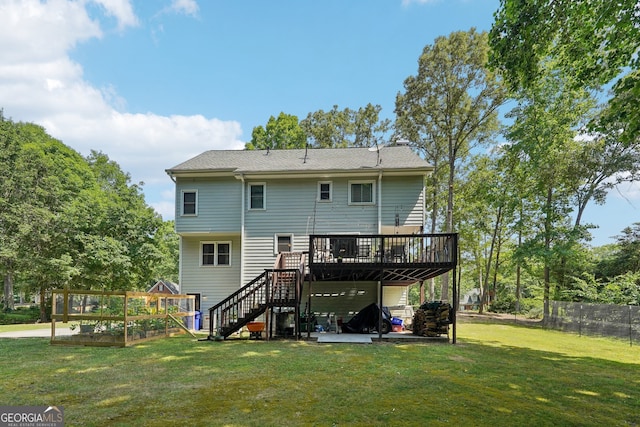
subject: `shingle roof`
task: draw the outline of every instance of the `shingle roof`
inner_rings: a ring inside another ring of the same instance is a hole
[[[392,170],[417,170],[428,171],[432,169],[430,165],[416,154],[407,146],[391,146],[379,148],[379,154],[376,149],[361,148],[269,150],[210,150],[166,170],[170,175],[185,173],[206,172],[261,173],[296,172],[349,171],[369,169]]]

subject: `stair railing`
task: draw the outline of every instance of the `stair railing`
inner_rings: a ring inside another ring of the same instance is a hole
[[[209,339],[213,339],[220,336],[225,337],[229,334],[249,321],[254,319],[265,310],[268,293],[270,278],[268,271],[266,271],[235,292],[225,299],[209,309],[209,330],[210,332]]]
[[[294,306],[297,315],[305,265],[305,255],[301,253],[280,253],[275,261],[273,269],[267,269],[259,276],[224,300],[212,307],[209,311],[209,339],[215,339],[220,336],[225,338],[265,312],[268,307],[281,306]]]

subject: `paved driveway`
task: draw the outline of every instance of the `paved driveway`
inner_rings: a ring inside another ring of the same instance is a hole
[[[51,338],[51,328],[42,329],[36,329],[20,331],[0,332],[0,338],[23,338],[38,337]],[[56,335],[69,335],[73,332],[67,327],[56,327]]]

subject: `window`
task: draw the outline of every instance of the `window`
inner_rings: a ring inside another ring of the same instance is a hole
[[[197,215],[197,191],[193,190],[183,190],[182,193],[182,215]]]
[[[368,181],[366,182],[350,182],[349,201],[350,204],[375,204],[374,193],[374,181]]]
[[[205,266],[211,265],[215,265],[215,244],[213,243],[203,243],[202,246],[202,265]]]
[[[231,256],[230,249],[230,244],[228,243],[218,243],[217,247],[218,249],[217,261],[217,265],[230,265],[230,260]]]
[[[281,252],[292,252],[292,242],[293,236],[289,234],[281,235],[276,235],[274,241],[274,253],[277,254]]]
[[[331,182],[318,182],[318,199],[316,199],[320,202],[331,202],[332,200],[332,187]]]
[[[231,265],[231,242],[201,242],[201,266],[227,266]]]
[[[264,210],[266,205],[265,200],[265,189],[266,185],[262,183],[260,184],[249,184],[249,195],[250,199],[249,204],[249,208],[253,210]]]

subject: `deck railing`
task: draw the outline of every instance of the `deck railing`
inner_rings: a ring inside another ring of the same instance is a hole
[[[454,264],[457,260],[457,235],[450,233],[445,234],[405,234],[383,235],[311,235],[309,242],[309,253],[310,265],[317,264],[352,263],[375,264]]]

